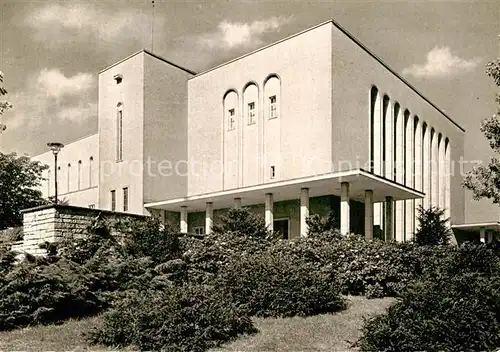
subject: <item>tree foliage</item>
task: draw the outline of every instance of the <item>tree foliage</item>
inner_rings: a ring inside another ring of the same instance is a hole
[[[451,234],[451,231],[448,225],[448,219],[444,218],[444,210],[436,207],[432,207],[428,209],[424,209],[421,205],[418,209],[418,227],[415,233],[415,242],[419,245],[445,245],[449,243]]]
[[[10,227],[14,227],[22,225],[22,218],[20,210],[45,204],[46,202],[42,197],[42,192],[36,188],[41,185],[42,177],[42,172],[48,167],[36,161],[31,161],[29,157],[25,156],[18,157],[15,153],[6,154],[0,153],[0,229],[4,229]]]
[[[500,204],[500,160],[494,157],[487,163],[478,165],[467,175],[464,181],[464,186],[468,189],[472,191],[475,199],[487,198],[492,200],[495,204]],[[497,103],[497,113],[483,121],[480,128],[489,142],[490,146],[495,153],[500,153],[500,93],[497,93],[495,100]],[[486,72],[494,81],[496,85],[500,87],[500,59],[491,62],[486,65]]]
[[[12,104],[10,102],[6,101],[0,101],[0,118],[4,111],[5,111],[11,108],[12,108]],[[0,71],[0,97],[7,94],[7,90],[4,88],[3,83],[3,73],[4,72]],[[5,130],[6,126],[2,123],[1,118],[0,120],[0,134]]]

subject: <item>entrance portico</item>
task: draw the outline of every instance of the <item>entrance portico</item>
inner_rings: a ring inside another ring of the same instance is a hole
[[[187,232],[186,219],[187,213],[206,212],[205,233],[209,233],[213,220],[213,211],[219,209],[239,208],[243,206],[252,206],[263,204],[265,221],[269,229],[273,230],[274,206],[277,202],[292,200],[301,200],[298,209],[300,225],[296,235],[306,236],[308,231],[306,220],[310,212],[310,198],[331,195],[340,197],[340,229],[343,234],[350,233],[353,227],[352,220],[354,215],[361,215],[352,213],[352,202],[364,203],[364,208],[358,212],[364,212],[364,235],[367,240],[371,240],[373,236],[373,203],[391,201],[391,205],[395,200],[417,199],[423,197],[422,193],[395,182],[373,174],[362,169],[324,174],[315,176],[263,184],[236,189],[227,190],[199,195],[192,195],[187,197],[146,204],[145,206],[150,209],[160,209],[173,212],[181,212],[181,232]],[[386,224],[390,226],[385,237],[393,238],[393,231],[392,206],[388,206],[386,213]]]

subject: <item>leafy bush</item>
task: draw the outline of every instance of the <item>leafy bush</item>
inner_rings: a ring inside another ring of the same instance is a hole
[[[251,212],[249,209],[244,208],[242,209],[230,209],[227,214],[221,216],[220,220],[215,223],[212,228],[212,233],[216,235],[220,235],[228,233],[232,233],[251,238],[266,239],[270,239],[274,237],[274,234],[266,227],[264,219],[257,214]]]
[[[300,257],[285,254],[277,255],[271,251],[236,256],[232,257],[220,274],[216,284],[223,291],[229,295],[236,304],[244,309],[249,315],[281,317],[300,315],[304,316],[340,310],[344,307],[344,301],[340,294],[340,287],[331,271],[321,270],[315,265]]]
[[[181,239],[185,250],[181,258],[188,264],[188,277],[191,282],[200,283],[209,283],[219,274],[220,270],[226,267],[230,259],[234,255],[244,255],[259,252],[270,246],[271,242],[267,239],[259,236],[252,237],[238,232],[230,232],[218,234],[213,233],[200,239],[186,238]]]
[[[55,322],[71,317],[79,317],[89,315],[97,312],[103,307],[103,303],[89,290],[95,279],[92,274],[81,266],[68,260],[61,260],[56,263],[46,264],[41,261],[30,262],[28,260],[18,265],[3,277],[0,277],[0,330],[7,330],[31,324]]]
[[[171,224],[161,224],[158,219],[153,217],[139,220],[131,220],[123,221],[115,226],[125,234],[124,245],[124,250],[130,255],[136,257],[151,257],[154,263],[159,264],[174,259],[179,258],[181,254],[180,249],[180,245],[178,237],[178,232]]]
[[[500,346],[500,277],[489,278],[476,272],[456,275],[442,276],[427,280],[413,282],[402,295],[399,301],[388,309],[386,313],[367,320],[362,330],[363,334],[357,344],[362,351],[413,351],[417,350],[438,351],[462,351],[466,350],[477,351],[492,350]]]
[[[92,331],[88,337],[90,343],[101,344],[122,348],[131,345],[142,350],[185,351],[203,351],[235,338],[239,335],[253,333],[255,329],[250,319],[222,295],[218,289],[208,286],[197,286],[174,287],[161,291],[129,291],[128,295],[109,311],[104,314],[104,321],[102,326]]]
[[[451,230],[448,225],[449,219],[444,218],[445,210],[435,207],[430,207],[429,209],[425,209],[421,206],[419,206],[417,219],[418,223],[418,227],[415,233],[415,242],[419,245],[445,245],[449,244],[451,234]]]
[[[306,219],[306,223],[308,226],[308,236],[316,236],[320,235],[323,236],[326,234],[334,234],[334,238],[340,238],[341,234],[339,230],[340,228],[340,224],[334,212],[330,212],[327,216],[321,216],[317,214],[313,214]]]

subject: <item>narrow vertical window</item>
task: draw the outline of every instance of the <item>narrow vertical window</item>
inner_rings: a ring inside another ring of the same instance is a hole
[[[228,112],[228,130],[234,130],[235,126],[235,109],[229,109]]]
[[[70,185],[71,187],[71,164],[69,163],[68,162],[67,169],[68,167],[67,172],[67,192],[70,192],[71,190]]]
[[[92,155],[89,159],[89,188],[92,187],[92,180],[93,164],[93,158]]]
[[[276,118],[278,117],[277,110],[277,100],[276,95],[272,95],[274,96],[269,97],[269,118]]]
[[[114,211],[116,210],[116,192],[115,190],[111,190],[110,192],[111,196],[111,210]]]
[[[120,102],[117,106],[117,161],[122,161],[123,159],[123,106]]]
[[[270,169],[270,178],[273,179],[275,178],[275,167],[273,164]]]
[[[128,211],[129,194],[128,190],[129,191],[128,187],[124,187],[126,188],[123,188],[123,211],[126,212]]]
[[[252,102],[248,104],[248,125],[255,124],[255,102]]]
[[[82,161],[80,160],[78,161],[77,172],[77,189],[80,190],[81,188],[81,173]]]

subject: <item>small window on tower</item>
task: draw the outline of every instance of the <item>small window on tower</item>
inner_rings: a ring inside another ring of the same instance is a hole
[[[123,78],[121,74],[118,74],[114,76],[114,80],[116,81],[116,84],[120,84],[121,83]]]
[[[270,169],[270,178],[273,179],[275,178],[275,167],[273,164]]]
[[[255,102],[252,102],[248,104],[248,125],[255,124]]]
[[[232,109],[228,110],[228,130],[234,130],[235,126],[235,109]]]
[[[275,95],[270,97],[269,98],[269,106],[270,110],[269,113],[269,117],[270,119],[279,117],[278,116],[277,111],[277,99]]]

